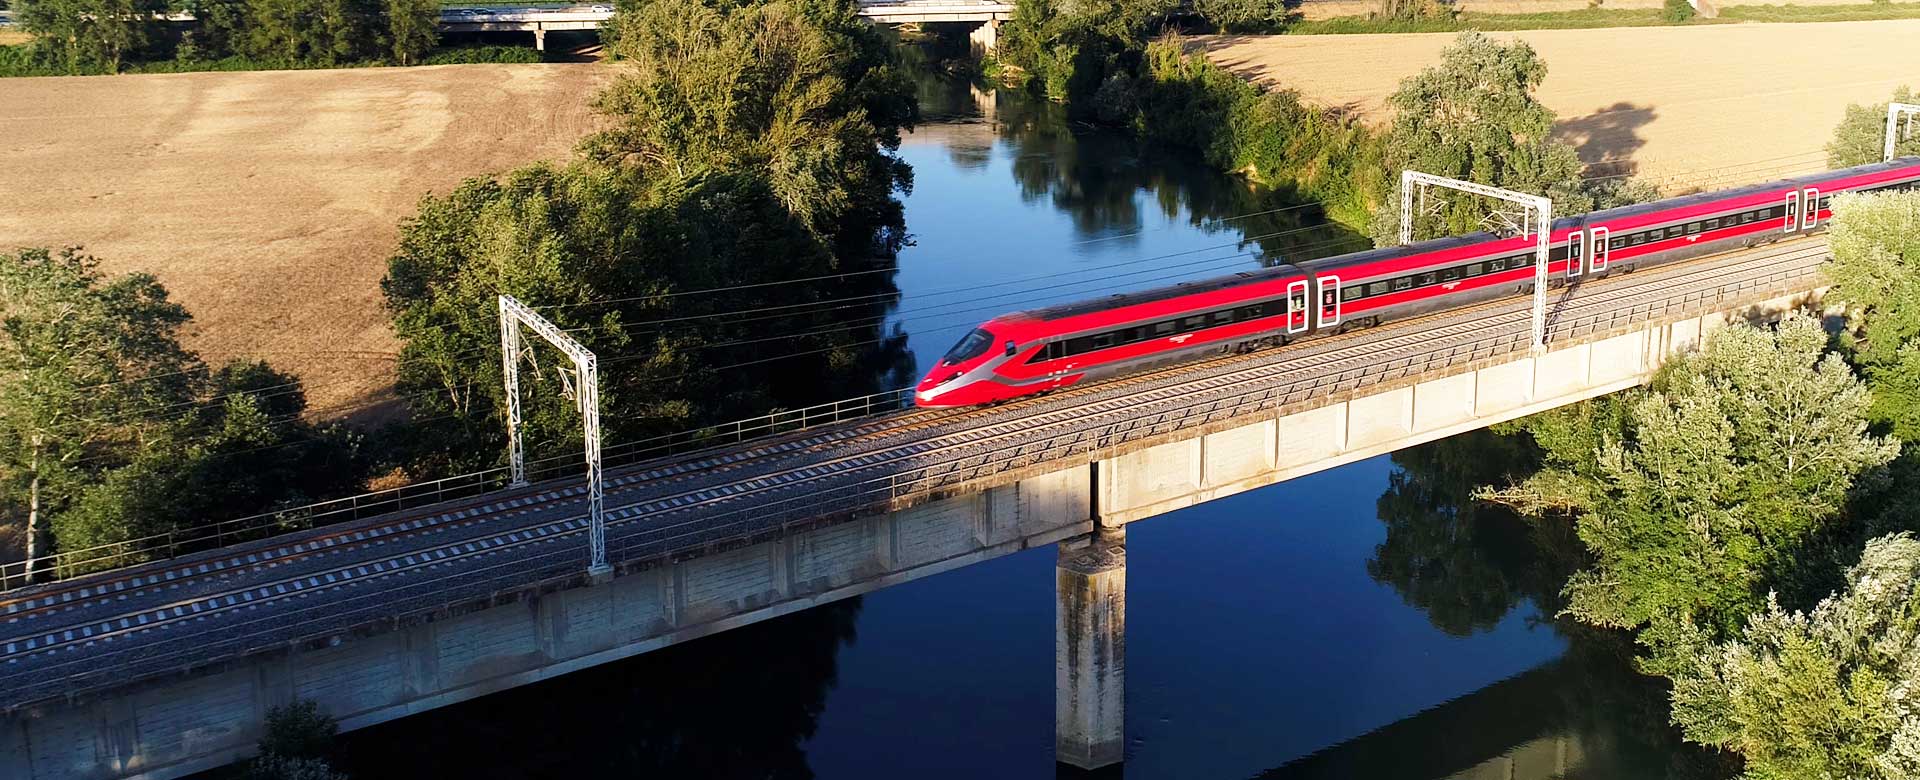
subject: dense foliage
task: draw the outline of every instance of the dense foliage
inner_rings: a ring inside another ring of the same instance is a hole
[[[292,703],[271,708],[267,711],[262,738],[257,742],[258,756],[248,764],[242,775],[243,780],[347,780],[345,775],[335,772],[330,760],[338,730],[337,722],[330,716],[321,711],[317,702],[310,700],[297,700]]]
[[[1787,611],[1774,601],[1753,617],[1736,637],[1706,648],[1694,663],[1677,671],[1673,694],[1674,720],[1691,740],[1738,751],[1746,757],[1749,780],[1800,778],[1840,778],[1882,780],[1920,776],[1920,542],[1904,534],[1872,540],[1847,575],[1847,587],[1806,612]]]
[[[191,12],[196,19],[176,36],[177,23],[163,22],[154,15],[174,9],[162,0],[25,0],[18,13],[21,26],[35,37],[32,44],[0,57],[0,75],[116,73],[131,66],[146,71],[330,66],[378,62],[416,64],[437,45],[439,5],[431,0],[193,0],[177,9]]]
[[[1141,51],[1150,36],[1158,32],[1167,15],[1179,7],[1179,0],[1121,0],[1113,3],[1096,0],[1017,0],[1014,18],[1003,25],[998,56],[1012,71],[1047,97],[1077,106],[1091,99],[1111,74],[1128,74],[1137,68]]]
[[[1463,34],[1443,52],[1442,62],[1406,79],[1389,99],[1395,116],[1384,142],[1386,171],[1411,170],[1551,197],[1556,215],[1573,214],[1653,199],[1652,188],[1619,178],[1584,180],[1583,165],[1574,147],[1551,137],[1556,115],[1533,96],[1546,74],[1546,64],[1525,41],[1503,42],[1472,32]],[[1462,234],[1479,230],[1491,204],[1474,196],[1441,193],[1446,207],[1416,216],[1415,237]],[[1397,207],[1376,208],[1370,231],[1380,245],[1397,243],[1400,226]],[[1397,175],[1388,181],[1379,202],[1397,205],[1399,197]]]
[[[1874,386],[1873,417],[1889,424],[1894,434],[1907,441],[1920,440],[1920,191],[1841,196],[1835,197],[1829,242],[1834,257],[1824,271],[1834,286],[1834,298],[1849,305],[1859,338],[1853,345],[1853,358]]]
[[[1674,358],[1648,389],[1564,408],[1529,420],[1528,428],[1546,452],[1546,467],[1498,497],[1533,515],[1571,516],[1594,562],[1567,583],[1568,612],[1589,624],[1637,631],[1640,643],[1652,651],[1645,668],[1667,676],[1685,665],[1699,641],[1724,639],[1764,603],[1768,588],[1797,575],[1798,554],[1809,539],[1840,517],[1854,484],[1893,460],[1898,444],[1867,432],[1868,389],[1839,355],[1825,352],[1827,337],[1814,319],[1791,315],[1775,329],[1735,324],[1714,333],[1703,351]]]
[[[297,419],[305,404],[298,381],[258,363],[237,362],[212,372],[178,343],[177,332],[190,318],[152,277],[137,273],[110,279],[97,270],[97,260],[77,252],[33,249],[0,256],[0,440],[0,513],[22,529],[28,557],[47,554],[49,538],[65,551],[115,543],[203,522],[208,516],[235,517],[295,503],[351,485],[359,473],[349,439],[341,432],[316,430]],[[142,549],[115,563],[144,560]]]
[[[905,236],[896,194],[908,185],[910,170],[890,152],[917,111],[909,84],[895,73],[890,51],[844,2],[724,4],[663,0],[617,12],[611,49],[634,66],[598,98],[614,127],[584,144],[589,159],[565,167],[535,166],[495,178],[469,180],[447,196],[426,198],[407,225],[383,286],[404,348],[398,385],[414,416],[408,437],[415,472],[430,473],[489,465],[504,455],[502,369],[497,360],[474,358],[498,352],[495,295],[509,293],[536,307],[600,356],[602,405],[608,440],[630,441],[722,420],[865,393],[902,383],[902,335],[881,333],[881,314],[892,293],[892,256]],[[578,416],[560,392],[556,353],[537,344],[521,370],[533,378],[523,382],[529,442],[577,446]]]
[[[1842,168],[1882,161],[1883,158],[1888,102],[1869,105],[1850,104],[1841,123],[1837,126],[1826,149],[1829,167]],[[1920,131],[1905,138],[1896,139],[1896,156],[1920,156]],[[1894,93],[1890,102],[1920,103],[1920,95],[1916,95],[1909,87],[1901,86]],[[1915,118],[1913,127],[1920,129],[1920,118]]]

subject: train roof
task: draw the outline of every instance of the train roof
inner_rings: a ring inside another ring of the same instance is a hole
[[[1238,272],[1229,275],[1178,283],[1134,292],[1117,294],[1023,311],[1011,316],[1023,316],[1045,321],[1057,320],[1089,313],[1168,299],[1187,295],[1217,291],[1248,284],[1285,278],[1304,274],[1300,269],[1288,263],[1264,268]]]
[[[1049,321],[1194,294],[1213,292],[1244,285],[1304,275],[1303,269],[1312,269],[1316,273],[1415,254],[1446,250],[1465,245],[1502,239],[1488,231],[1426,240],[1407,245],[1377,248],[1307,260],[1291,261],[1284,256],[1268,254],[1261,258],[1269,267],[1221,276],[1022,311],[1005,316]],[[1609,220],[1777,190],[1788,185],[1812,184],[1920,164],[1920,157],[1906,157],[1883,163],[1876,163],[1782,179],[1726,190],[1715,190],[1555,219],[1553,232],[1572,229],[1594,220]]]

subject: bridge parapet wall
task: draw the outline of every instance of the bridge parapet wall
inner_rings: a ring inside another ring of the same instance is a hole
[[[251,755],[268,708],[298,699],[315,700],[348,731],[574,671],[1090,532],[1088,466],[1079,465],[971,494],[925,503],[902,511],[841,522],[620,576],[602,584],[530,595],[525,599],[483,608],[450,608],[428,621],[331,641],[328,645],[272,648],[220,668],[134,685],[108,694],[43,705],[0,718],[0,778],[11,780],[104,780],[108,778],[174,778],[228,764]]]
[[[1696,348],[1707,334],[1735,319],[1766,320],[1819,299],[1820,291],[1771,299],[1735,310],[1646,325],[1561,346],[1539,356],[1520,354],[1472,365],[1456,372],[1367,388],[1362,392],[1333,397],[1304,408],[1283,408],[1278,416],[1251,420],[1110,456],[1098,461],[1100,524],[1118,526],[1200,503],[1644,384],[1672,354]]]

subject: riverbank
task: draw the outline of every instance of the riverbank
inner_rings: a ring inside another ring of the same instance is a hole
[[[1529,31],[1492,34],[1495,38],[1525,40],[1549,65],[1537,98],[1559,116],[1555,135],[1578,148],[1583,162],[1605,168],[1605,173],[1633,173],[1669,192],[1737,185],[1825,168],[1824,145],[1849,104],[1883,102],[1898,85],[1920,82],[1920,49],[1905,44],[1920,39],[1920,20],[1900,21]],[[1402,79],[1432,65],[1455,36],[1450,33],[1322,36],[1210,36],[1191,40],[1191,47],[1239,76],[1269,88],[1298,91],[1305,102],[1328,106],[1375,127],[1391,120],[1385,103]]]

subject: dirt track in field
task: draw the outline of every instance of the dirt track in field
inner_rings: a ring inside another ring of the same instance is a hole
[[[563,159],[595,123],[587,102],[611,71],[589,63],[0,79],[0,247],[83,245],[111,272],[150,271],[194,314],[187,341],[213,364],[232,357],[260,357],[305,379],[313,412],[322,417],[357,417],[390,392],[396,348],[378,286],[397,238],[397,226],[427,191],[446,192],[462,179],[542,159]]]
[[[1825,145],[1848,104],[1886,101],[1898,84],[1920,85],[1920,19],[1871,22],[1764,24],[1532,31],[1489,34],[1499,39],[1524,39],[1542,55],[1550,69],[1538,97],[1560,117],[1557,133],[1580,148],[1583,159],[1612,171],[1636,172],[1672,192],[1751,182],[1822,168]],[[1385,101],[1402,79],[1436,63],[1453,34],[1214,36],[1194,41],[1219,63],[1260,82],[1296,89],[1311,102],[1350,109],[1375,122],[1388,118]]]

